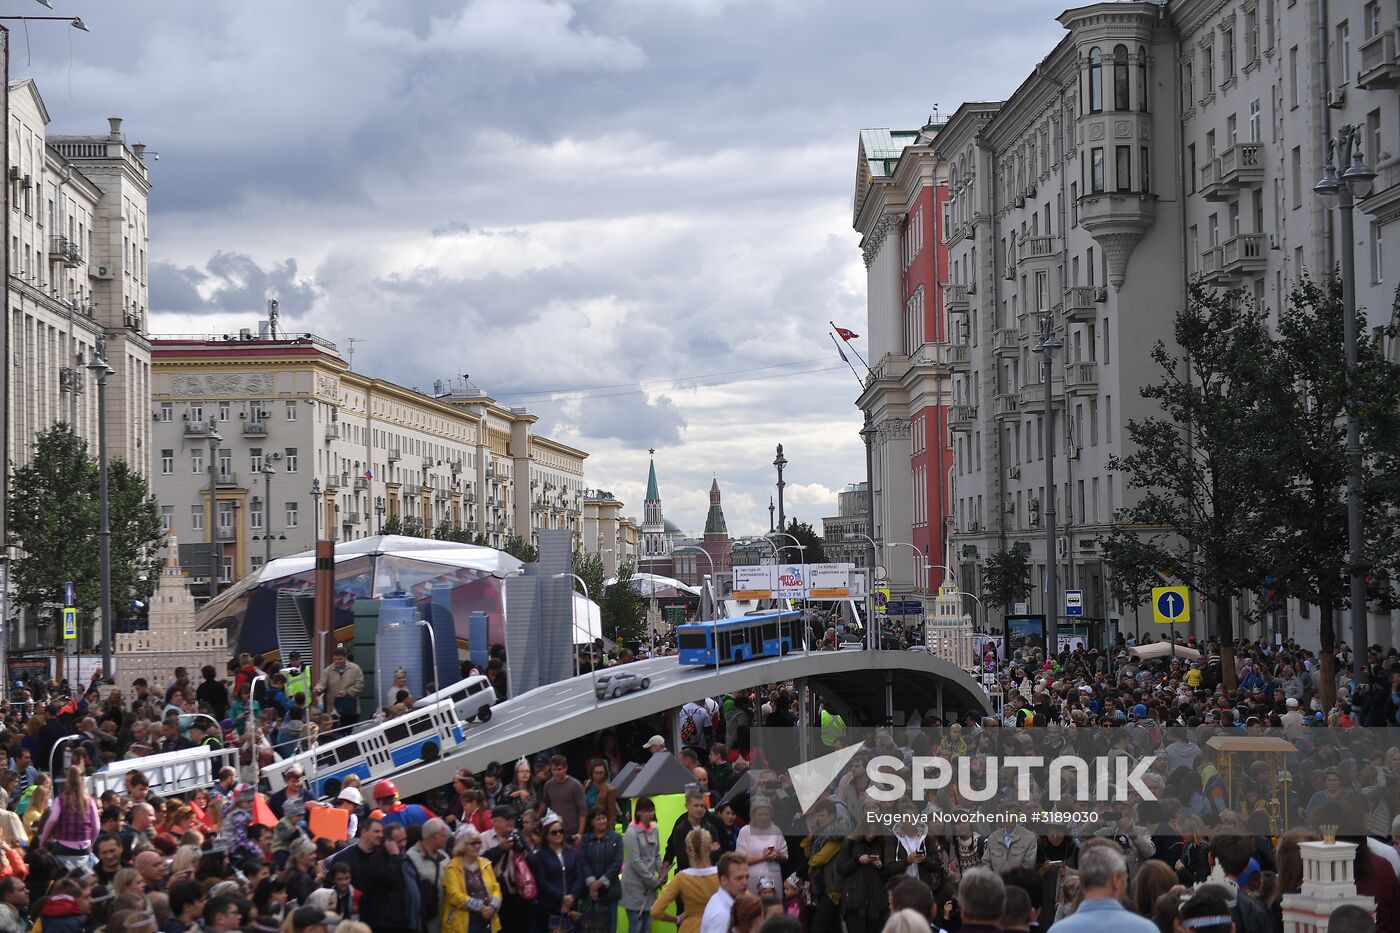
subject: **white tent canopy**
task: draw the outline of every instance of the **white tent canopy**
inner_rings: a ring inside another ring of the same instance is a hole
[[[573,594],[573,620],[574,644],[588,644],[602,637],[601,624],[601,611],[599,605],[576,591]]]
[[[633,591],[642,596],[649,596],[655,591],[668,587],[677,591],[699,596],[701,592],[700,588],[688,585],[676,579],[646,572],[635,572],[630,579]],[[605,586],[613,586],[617,581],[617,577],[612,577],[605,580]]]

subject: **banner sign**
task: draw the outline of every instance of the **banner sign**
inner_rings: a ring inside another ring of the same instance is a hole
[[[822,563],[807,565],[810,599],[845,599],[851,597],[851,565],[847,563]]]
[[[771,565],[746,565],[733,567],[733,589],[732,598],[738,600],[753,600],[773,598],[776,581],[776,567]]]
[[[773,592],[773,597],[781,599],[802,599],[807,597],[807,566],[800,564],[780,564],[775,568],[777,572],[777,585]]]

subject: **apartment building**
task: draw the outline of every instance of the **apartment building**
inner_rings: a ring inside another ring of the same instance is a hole
[[[148,299],[148,198],[151,187],[143,145],[126,145],[120,118],[110,118],[108,133],[89,136],[52,135],[48,131],[50,115],[34,81],[25,79],[9,86],[9,175],[4,186],[9,206],[9,448],[11,461],[22,466],[32,457],[34,437],[59,422],[70,423],[95,451],[98,420],[95,377],[87,368],[100,341],[105,343],[104,357],[113,371],[107,382],[107,426],[109,457],[124,459],[142,474],[147,472],[151,425],[146,415],[150,391],[150,349],[146,334]]]
[[[940,227],[948,192],[946,161],[939,159],[934,145],[941,126],[932,117],[921,130],[862,129],[858,147],[853,224],[862,235],[862,252],[867,271],[869,372],[857,404],[867,416],[866,435],[871,448],[874,537],[887,547],[881,558],[890,571],[890,587],[897,595],[935,589],[941,584],[952,505],[948,481],[952,463],[946,422],[951,391],[943,284],[948,276],[947,246]],[[919,580],[924,562],[914,553],[930,555],[927,579]]]
[[[415,519],[428,528],[462,527],[500,548],[512,537],[534,542],[539,528],[573,528],[580,537],[584,452],[532,433],[536,417],[525,409],[502,407],[478,388],[462,388],[430,394],[351,371],[333,344],[312,334],[280,334],[265,321],[259,331],[213,337],[162,336],[153,339],[153,483],[167,531],[182,539],[181,560],[195,578],[207,581],[211,552],[219,555],[221,580],[229,582],[261,566],[264,560],[309,549],[317,536],[347,541],[378,533],[393,518]]]
[[[948,201],[941,224],[948,251],[943,307],[948,317],[955,555],[960,583],[972,590],[987,555],[1013,546],[1028,551],[1033,569],[1032,612],[1043,612],[1046,561],[1056,560],[1061,586],[1083,589],[1086,615],[1135,623],[1107,598],[1107,570],[1094,542],[1133,500],[1107,462],[1122,450],[1129,421],[1152,413],[1139,391],[1158,374],[1149,352],[1156,341],[1166,339],[1191,277],[1222,287],[1242,287],[1277,311],[1292,281],[1304,273],[1319,274],[1340,260],[1334,215],[1310,189],[1323,172],[1326,137],[1345,124],[1358,125],[1365,160],[1381,174],[1356,213],[1357,302],[1388,319],[1395,286],[1397,236],[1384,230],[1400,213],[1400,123],[1396,9],[1358,0],[1328,4],[1326,26],[1316,23],[1316,7],[1291,0],[1174,0],[1164,5],[1146,2],[1101,3],[1068,10],[1058,18],[1067,33],[1006,101],[965,102],[927,144],[948,175]],[[1305,641],[1316,641],[1316,609],[1294,604],[1279,626]],[[1035,343],[1046,319],[1059,340],[1048,387]],[[1042,524],[1052,495],[1060,537],[1048,555]],[[1371,640],[1390,643],[1388,619],[1374,618]],[[1045,457],[1054,457],[1055,489],[1045,490]],[[871,286],[872,332],[880,296]],[[1052,440],[1045,442],[1045,418],[1052,417]]]
[[[638,526],[634,518],[623,515],[624,503],[607,490],[586,490],[582,502],[582,551],[600,556],[606,576],[615,576],[619,567],[629,562],[636,566],[637,554]]]
[[[870,544],[862,537],[848,539],[848,535],[868,535],[869,516],[867,483],[862,482],[849,485],[837,494],[837,515],[822,518],[823,551],[829,561],[849,563],[858,568],[866,568],[870,562]]]

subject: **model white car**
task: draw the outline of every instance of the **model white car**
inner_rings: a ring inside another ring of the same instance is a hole
[[[596,694],[599,699],[614,698],[639,689],[644,690],[648,688],[650,684],[649,678],[640,676],[632,672],[621,670],[615,670],[603,673],[596,678]]]

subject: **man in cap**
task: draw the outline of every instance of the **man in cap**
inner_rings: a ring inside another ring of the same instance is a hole
[[[348,812],[347,836],[352,839],[358,836],[359,812],[363,805],[363,796],[357,787],[346,787],[341,789],[334,802],[334,806]]]
[[[651,736],[642,748],[647,751],[652,755],[665,754],[666,750],[665,740],[660,734]]]
[[[373,794],[376,808],[383,812],[382,821],[386,827],[392,825],[401,825],[408,829],[415,826],[421,826],[436,816],[429,809],[419,804],[405,804],[400,801],[396,786],[391,780],[381,780],[375,784]]]

